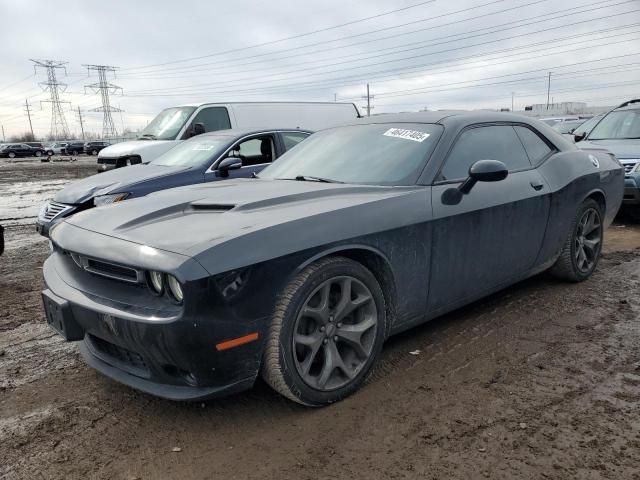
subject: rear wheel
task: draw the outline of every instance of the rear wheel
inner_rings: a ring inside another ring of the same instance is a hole
[[[45,153],[47,153],[47,156],[53,156],[54,154],[55,153],[51,150],[49,150]]]
[[[17,155],[13,152],[9,152],[8,155],[9,158],[15,158],[16,156]]]
[[[597,265],[601,252],[603,237],[602,212],[600,205],[594,199],[587,199],[580,207],[577,214],[572,223],[572,227],[569,233],[560,256],[550,271],[556,277],[575,282],[583,281],[590,277]]]
[[[277,306],[267,340],[262,371],[262,376],[270,386],[289,399],[308,406],[321,406],[338,401],[356,391],[365,379],[380,352],[384,341],[386,321],[384,296],[378,282],[370,271],[360,264],[344,257],[330,257],[313,263],[293,279],[286,287]]]
[[[91,151],[91,155],[95,155],[94,156],[98,154],[98,151],[95,149]]]

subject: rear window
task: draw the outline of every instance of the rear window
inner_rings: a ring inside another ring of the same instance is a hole
[[[534,132],[530,129],[522,126],[515,126],[514,128],[526,151],[532,164],[536,165],[552,152],[552,150],[547,143],[543,140]]]

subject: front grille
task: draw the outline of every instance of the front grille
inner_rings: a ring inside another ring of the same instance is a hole
[[[86,335],[95,354],[103,360],[138,376],[145,377],[149,377],[149,369],[141,355],[92,335]]]
[[[75,208],[73,206],[51,201],[48,203],[47,207],[42,216],[45,221],[50,221],[59,216],[68,213]]]
[[[626,160],[621,160],[621,164],[622,163],[625,170],[625,173],[631,173],[632,170],[637,166],[639,162],[636,160],[630,160],[632,161]]]

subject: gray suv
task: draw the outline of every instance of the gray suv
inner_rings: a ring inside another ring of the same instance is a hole
[[[576,137],[577,146],[583,149],[592,149],[603,148],[612,152],[625,168],[625,187],[623,201],[623,205],[632,205],[640,209],[640,99],[635,99],[623,103],[618,107],[608,112],[584,138]]]

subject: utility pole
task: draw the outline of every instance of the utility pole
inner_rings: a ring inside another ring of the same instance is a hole
[[[515,92],[512,92],[511,101],[511,112],[515,111],[514,110],[514,98]]]
[[[6,142],[5,134],[4,130],[4,126],[3,125],[1,126],[2,132],[3,142]]]
[[[85,135],[83,125],[83,119],[82,114],[80,108],[80,106],[78,106],[77,112],[80,125],[81,129],[82,136],[82,140],[85,140]]]
[[[103,112],[103,130],[102,134],[103,138],[113,137],[117,137],[117,131],[111,113],[121,111],[121,110],[110,105],[110,94],[116,93],[119,89],[122,93],[122,88],[116,85],[109,83],[107,79],[107,72],[113,72],[115,76],[116,67],[104,65],[82,65],[86,66],[89,74],[93,71],[97,71],[98,75],[98,82],[85,86],[85,93],[88,87],[95,93],[100,93],[103,106],[92,110],[98,112]]]
[[[334,93],[334,102],[337,102],[337,93]]]
[[[29,122],[32,139],[35,140],[35,136],[33,130],[31,118],[31,106],[28,102],[28,99],[25,99],[25,110],[27,114]]]
[[[51,136],[56,139],[65,139],[69,137],[69,132],[65,117],[62,108],[62,103],[70,103],[61,100],[59,95],[66,90],[67,85],[56,80],[56,69],[63,69],[66,75],[66,62],[50,60],[38,60],[30,59],[34,64],[34,72],[38,67],[45,68],[47,72],[47,82],[41,82],[40,85],[44,91],[50,91],[50,100],[40,102],[42,103],[51,103],[52,112],[51,123]]]
[[[370,87],[368,83],[367,82],[366,89],[367,93],[366,96],[362,96],[361,98],[366,99],[367,103],[366,108],[368,118],[370,115],[371,110],[374,108],[371,104],[371,99],[375,97],[371,95],[370,94]]]
[[[551,72],[549,72],[548,75],[548,84],[547,97],[547,101],[546,108],[548,111],[549,107],[550,89],[551,76]]]

